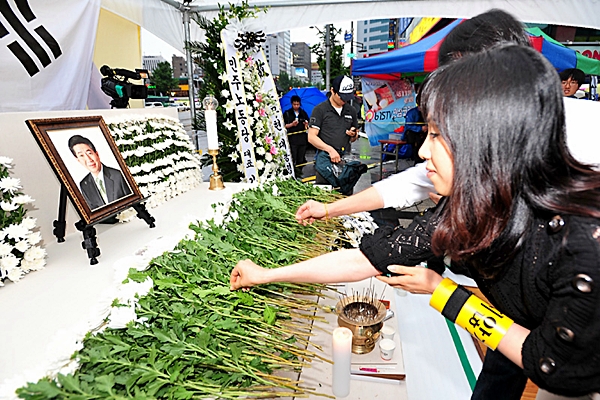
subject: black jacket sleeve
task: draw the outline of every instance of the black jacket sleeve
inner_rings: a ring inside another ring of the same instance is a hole
[[[397,227],[393,229],[388,227],[379,228],[374,234],[363,237],[361,241],[360,250],[369,260],[373,266],[384,274],[389,274],[387,267],[390,265],[399,265],[412,266],[428,260],[434,255],[431,249],[431,237],[437,223],[437,219],[434,208],[421,216],[416,217],[407,228]]]
[[[522,347],[522,358],[525,374],[540,387],[554,393],[562,395],[579,396],[600,390],[600,223],[590,218],[570,217],[565,227],[568,231],[562,241],[562,247],[559,259],[547,267],[550,290],[548,306],[542,323],[529,334]]]

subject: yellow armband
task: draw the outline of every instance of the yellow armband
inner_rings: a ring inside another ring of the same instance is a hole
[[[514,323],[511,319],[501,313],[493,307],[480,299],[463,287],[458,285],[450,279],[445,278],[434,291],[430,300],[430,305],[441,313],[445,317],[466,330],[472,335],[493,350],[495,350],[509,328]]]

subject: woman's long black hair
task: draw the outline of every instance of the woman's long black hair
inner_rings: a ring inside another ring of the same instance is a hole
[[[500,266],[514,255],[532,227],[534,215],[572,214],[600,218],[600,173],[574,159],[567,148],[565,134],[565,121],[561,86],[557,73],[547,60],[533,49],[516,45],[501,45],[486,51],[467,56],[435,71],[430,77],[422,93],[425,114],[430,122],[435,123],[450,148],[454,163],[453,187],[433,238],[433,249],[438,253],[445,253],[455,260],[468,260],[485,276],[493,276]]]

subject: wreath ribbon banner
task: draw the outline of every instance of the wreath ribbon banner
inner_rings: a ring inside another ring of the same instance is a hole
[[[294,177],[295,177],[293,164],[291,156],[291,152],[284,123],[283,116],[279,101],[275,101],[269,108],[270,126],[274,133],[274,136],[277,140],[277,147],[281,150],[285,150],[284,158],[287,171]],[[263,78],[263,91],[276,99],[279,98],[269,65],[268,65],[264,51],[261,50],[252,56],[257,60],[257,65],[262,65],[265,71]]]
[[[221,33],[221,39],[224,44],[227,75],[230,88],[231,94],[235,104],[235,114],[238,132],[238,137],[241,149],[242,163],[246,181],[250,183],[260,183],[256,163],[256,158],[254,152],[254,144],[251,136],[250,127],[250,122],[248,118],[249,109],[247,105],[239,55],[234,45],[234,41],[237,35],[224,29]]]

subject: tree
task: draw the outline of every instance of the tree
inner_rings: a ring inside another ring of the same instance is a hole
[[[330,30],[330,41],[331,45],[330,50],[330,79],[340,75],[349,75],[349,68],[344,65],[344,46],[337,41],[337,35],[341,34],[341,29],[337,29],[330,24],[329,26]],[[311,52],[317,55],[317,63],[324,79],[326,79],[326,52],[325,31],[319,31],[319,35],[321,39],[320,43],[311,46]]]
[[[284,94],[288,92],[292,88],[312,86],[311,82],[304,81],[300,79],[295,77],[291,77],[285,72],[281,72],[278,78],[277,82],[279,86],[283,91]]]
[[[173,78],[173,74],[171,66],[168,62],[159,62],[156,68],[153,72],[151,78],[151,82],[156,86],[156,90],[163,95],[168,95],[171,90],[179,88],[179,79]]]
[[[238,164],[228,155],[236,154],[239,141],[237,134],[237,129],[227,129],[224,124],[228,118],[224,106],[228,100],[223,97],[223,89],[229,89],[229,84],[220,78],[226,72],[225,58],[221,53],[221,31],[233,20],[242,20],[246,18],[253,17],[259,12],[258,8],[249,6],[247,0],[245,0],[239,5],[231,5],[227,11],[223,5],[219,6],[219,12],[217,17],[210,20],[201,14],[194,14],[193,19],[205,33],[205,41],[186,43],[192,54],[195,62],[204,72],[204,81],[199,90],[198,97],[201,100],[209,94],[214,96],[218,101],[220,105],[217,109],[217,121],[218,137],[221,144],[218,158],[218,165],[225,181],[240,181],[243,177],[242,171],[238,170]],[[201,106],[193,123],[194,129],[201,130],[205,129],[204,111]],[[204,166],[212,165],[212,158],[207,153],[201,158]]]

